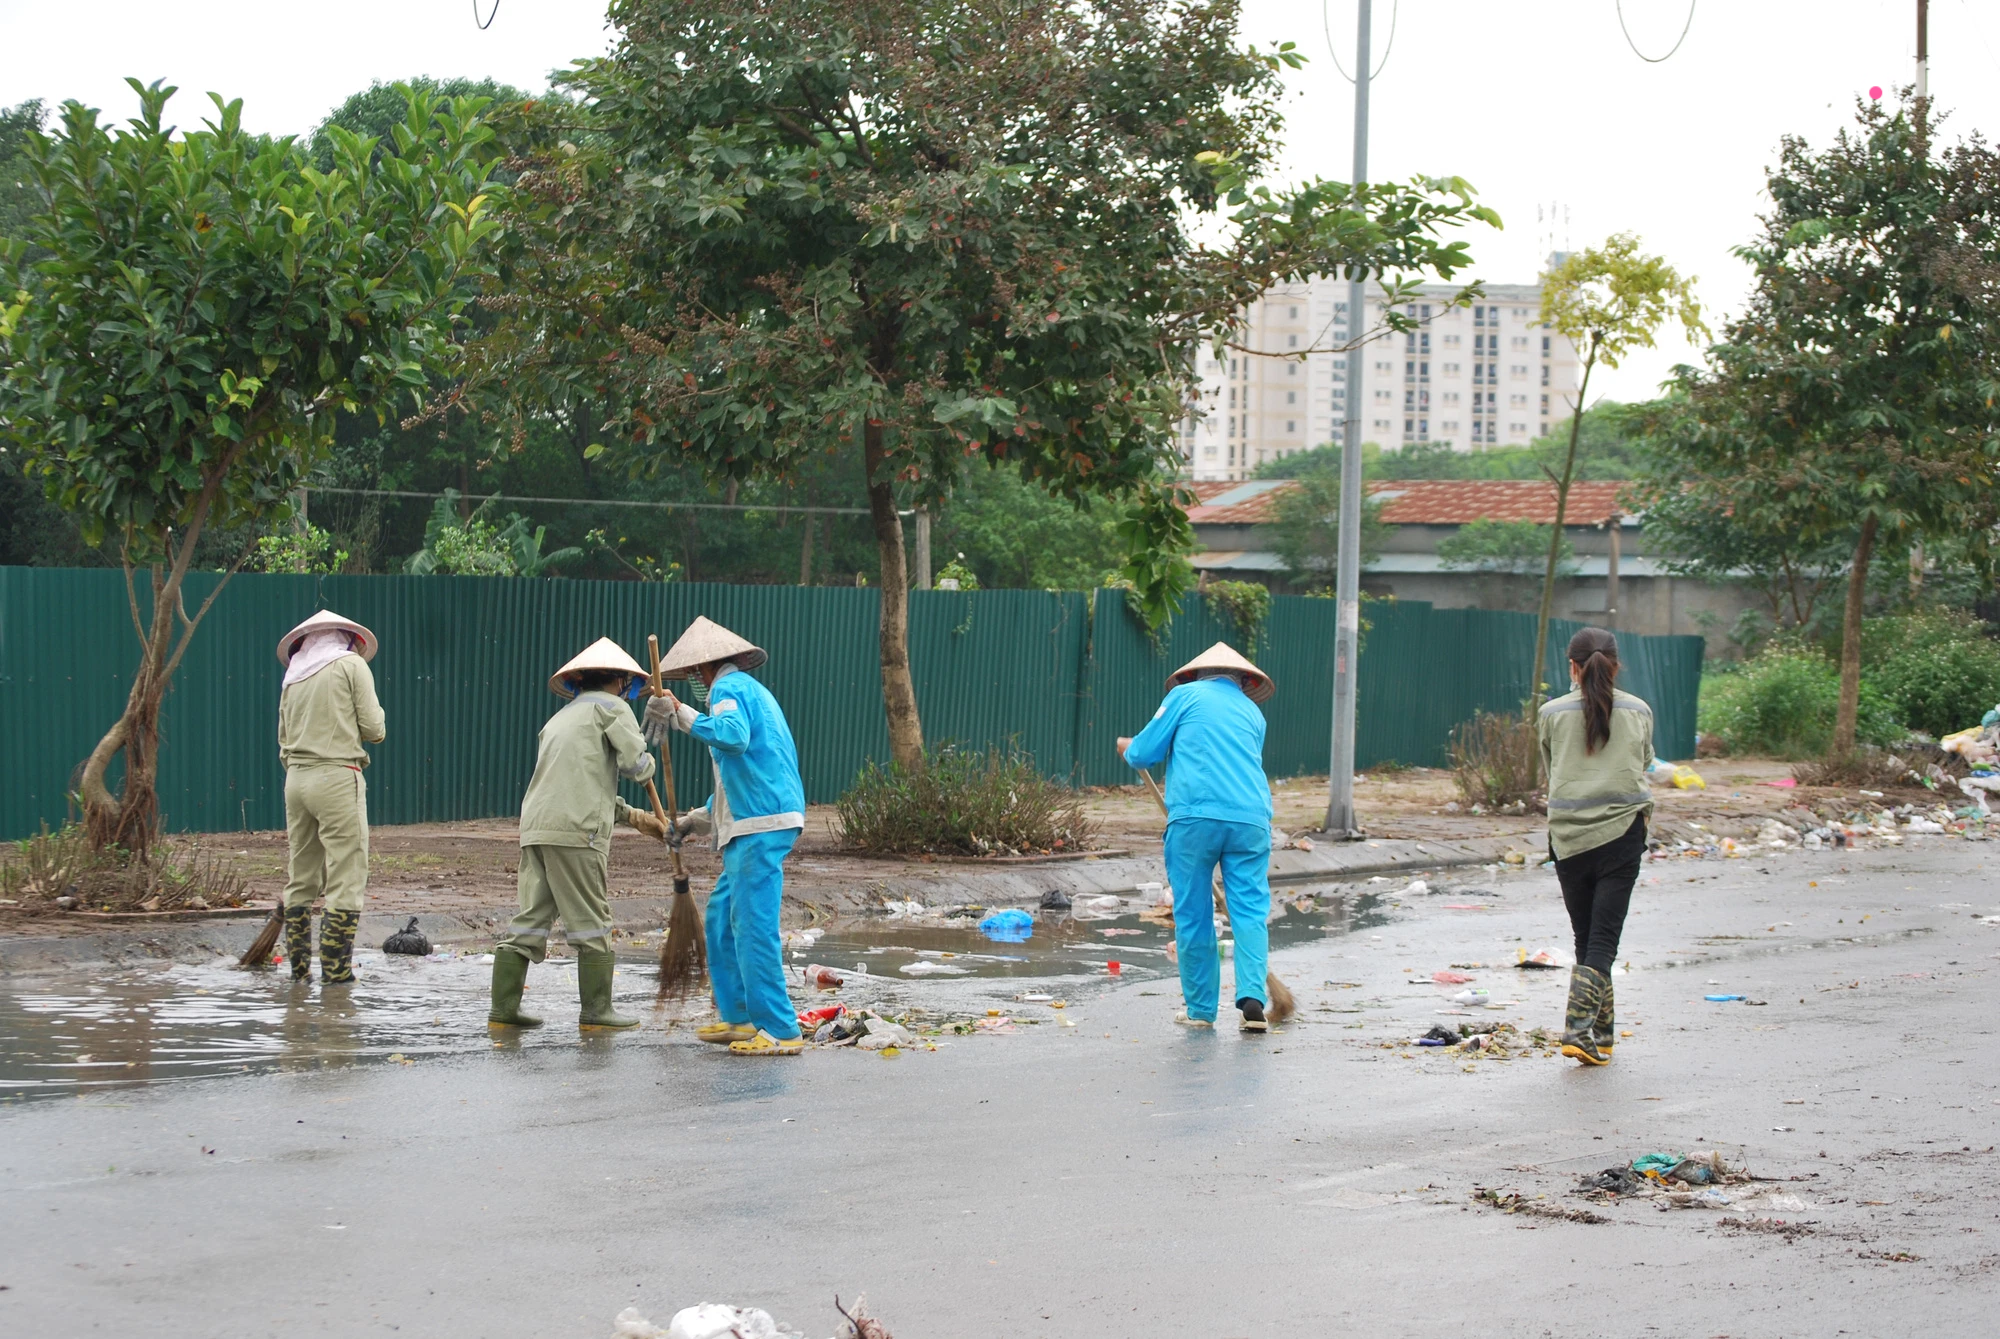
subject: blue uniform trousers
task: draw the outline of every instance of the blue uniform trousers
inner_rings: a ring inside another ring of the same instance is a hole
[[[782,863],[801,835],[794,829],[738,835],[723,848],[723,868],[707,904],[705,926],[710,977],[714,999],[722,1020],[733,1023],[750,1022],[776,1039],[800,1036],[796,1013],[786,989],[781,940]]]
[[[1212,890],[1214,871],[1219,863],[1234,941],[1234,999],[1249,997],[1267,1004],[1268,918],[1271,902],[1268,875],[1270,839],[1267,825],[1201,818],[1173,819],[1165,831],[1164,856],[1174,895],[1176,940],[1184,1001],[1188,1017],[1212,1022],[1217,1014],[1220,973]]]

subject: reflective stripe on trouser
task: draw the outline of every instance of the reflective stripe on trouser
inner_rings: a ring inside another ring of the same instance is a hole
[[[1176,942],[1184,1001],[1188,1017],[1213,1021],[1217,1012],[1220,975],[1212,886],[1215,868],[1220,864],[1234,942],[1234,999],[1249,997],[1268,1004],[1266,993],[1270,899],[1268,876],[1270,838],[1267,826],[1200,818],[1171,820],[1165,833],[1164,856],[1174,896]]]
[[[800,1036],[796,1013],[786,989],[779,923],[782,898],[783,862],[799,838],[799,829],[737,835],[723,849],[723,870],[708,901],[705,916],[709,970],[715,1003],[724,1022],[749,1022],[778,1039]]]
[[[284,787],[289,851],[289,872],[284,897],[287,907],[309,906],[324,892],[327,910],[362,911],[369,869],[369,830],[367,821],[365,780],[359,771],[339,765],[288,768]]]
[[[544,961],[550,929],[559,917],[572,949],[579,955],[610,951],[607,938],[612,922],[607,896],[608,853],[589,848],[536,844],[522,847],[518,881],[518,909],[497,949],[510,949],[537,963]]]

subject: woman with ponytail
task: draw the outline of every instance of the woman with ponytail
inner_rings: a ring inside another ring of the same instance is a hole
[[[1574,933],[1576,964],[1573,968],[1562,1042],[1562,1053],[1592,1066],[1610,1061],[1616,1032],[1610,973],[1647,840],[1647,824],[1653,808],[1646,775],[1653,761],[1651,708],[1642,699],[1614,688],[1619,666],[1616,639],[1610,631],[1593,627],[1577,632],[1567,647],[1573,691],[1542,706],[1536,725],[1543,772],[1548,788],[1548,827],[1551,853]]]

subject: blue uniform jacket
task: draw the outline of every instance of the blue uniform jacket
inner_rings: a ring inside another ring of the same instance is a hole
[[[735,836],[759,832],[804,828],[805,804],[795,744],[783,712],[768,689],[746,673],[736,669],[719,677],[710,689],[707,714],[697,714],[688,732],[709,745],[716,779],[716,794],[710,807],[718,847],[725,845]]]
[[[1168,693],[1151,722],[1132,740],[1124,757],[1131,766],[1142,769],[1169,761],[1165,792],[1170,819],[1204,818],[1269,826],[1273,811],[1271,790],[1260,763],[1267,721],[1233,678],[1206,678],[1178,686]]]

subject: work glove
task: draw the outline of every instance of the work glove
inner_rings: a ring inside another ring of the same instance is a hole
[[[621,798],[618,802],[616,821],[632,828],[658,840],[665,840],[666,824],[652,812],[627,804]]]
[[[680,815],[678,823],[678,835],[683,841],[689,837],[706,835],[711,832],[713,827],[712,816],[707,806],[691,809]]]
[[[670,692],[651,697],[643,716],[642,730],[648,743],[656,748],[666,743],[670,730],[677,729],[686,733],[698,715],[693,708],[680,702]]]

